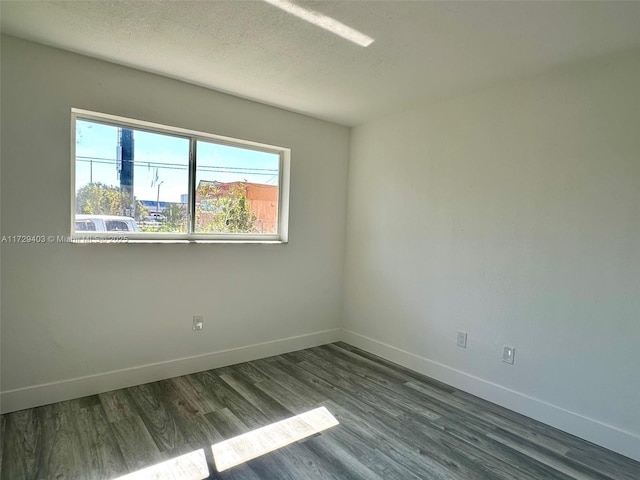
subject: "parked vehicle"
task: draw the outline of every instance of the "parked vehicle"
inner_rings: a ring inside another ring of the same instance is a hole
[[[75,217],[75,232],[137,232],[139,231],[137,223],[133,218],[124,216],[102,215],[97,215],[77,214]]]
[[[163,215],[159,213],[150,213],[150,214],[144,217],[144,221],[158,222],[162,222],[166,221],[166,217]]]

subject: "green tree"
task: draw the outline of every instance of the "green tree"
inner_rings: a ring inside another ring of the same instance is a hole
[[[162,213],[166,219],[163,223],[164,229],[159,231],[180,232],[187,232],[187,226],[188,214],[186,205],[176,204],[171,204],[165,208]]]
[[[148,210],[139,201],[134,198],[135,206],[135,212],[130,212],[131,206],[130,194],[120,191],[119,187],[110,186],[100,183],[91,183],[78,190],[76,197],[76,213],[80,214],[132,216],[138,219],[148,214]]]
[[[250,203],[246,197],[245,188],[242,184],[234,186],[227,191],[223,191],[216,185],[208,184],[198,188],[198,193],[201,199],[200,204],[195,208],[200,231],[210,233],[252,233],[256,232],[255,222],[257,218],[250,208]]]

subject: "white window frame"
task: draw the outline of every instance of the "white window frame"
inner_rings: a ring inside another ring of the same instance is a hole
[[[288,243],[288,238],[290,169],[291,150],[287,148],[166,125],[80,109],[71,108],[71,240],[78,243],[143,243]],[[195,184],[196,158],[195,147],[198,140],[206,141],[234,147],[261,151],[279,155],[278,210],[278,230],[276,234],[195,233],[135,232],[75,232],[76,187],[75,183],[76,163],[76,120],[86,120],[114,126],[128,127],[133,129],[190,139],[189,168],[189,229],[193,225],[192,214],[195,210]]]

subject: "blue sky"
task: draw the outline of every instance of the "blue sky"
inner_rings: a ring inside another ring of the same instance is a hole
[[[188,193],[188,174],[189,140],[185,138],[134,130],[134,195],[140,200],[156,200],[159,190],[160,201],[179,202],[180,196]],[[275,154],[217,144],[205,141],[198,141],[196,157],[197,161],[196,184],[201,180],[215,180],[220,182],[243,181],[273,185],[278,185],[279,156]],[[114,186],[120,186],[116,165],[118,138],[117,127],[79,119],[76,123],[76,191],[92,181]]]

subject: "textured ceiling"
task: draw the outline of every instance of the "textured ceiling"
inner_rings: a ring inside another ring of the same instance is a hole
[[[465,93],[501,81],[536,75],[560,65],[640,47],[640,2],[568,2],[348,1],[314,1],[297,3],[330,16],[376,39],[370,47],[362,48],[260,1],[1,1],[2,31],[8,34],[174,78],[347,125],[355,125],[407,107]]]

